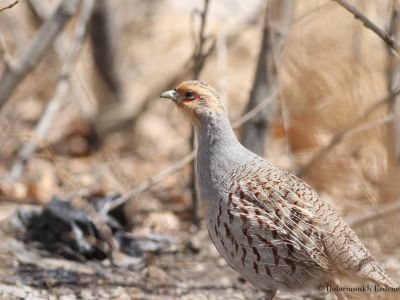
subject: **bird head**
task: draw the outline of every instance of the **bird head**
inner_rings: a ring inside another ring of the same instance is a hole
[[[215,89],[206,83],[196,80],[188,80],[190,81],[185,81],[178,85],[175,89],[167,91],[161,94],[160,97],[170,99],[188,116],[194,125],[199,125],[201,116],[208,116],[214,113],[225,113],[225,109]]]

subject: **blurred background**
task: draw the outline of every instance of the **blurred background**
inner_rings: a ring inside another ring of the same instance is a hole
[[[202,207],[197,198],[192,158],[192,130],[188,120],[167,100],[158,98],[159,93],[173,88],[183,80],[200,79],[215,87],[224,101],[239,138],[245,146],[270,160],[274,165],[297,174],[338,210],[352,226],[371,252],[395,280],[400,280],[400,233],[396,229],[400,208],[400,183],[399,62],[397,38],[400,34],[399,1],[257,0],[192,0],[81,0],[0,0],[0,231],[0,298],[6,299],[145,299],[258,299],[263,295],[231,270],[214,249],[202,221]],[[343,7],[343,2],[351,4],[385,34],[383,39]],[[299,295],[297,299],[335,299],[330,293],[314,291]],[[370,299],[398,299],[394,293],[373,294]],[[277,299],[296,299],[281,292]],[[364,299],[366,295],[351,295]]]

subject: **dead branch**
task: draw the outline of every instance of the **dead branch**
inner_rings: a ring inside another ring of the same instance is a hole
[[[286,151],[288,156],[290,169],[289,169],[292,173],[294,170],[294,166],[292,149],[291,142],[289,135],[289,128],[290,124],[289,111],[286,100],[282,97],[281,96],[280,102],[280,106],[282,121],[285,136],[286,144]]]
[[[114,25],[113,18],[113,14],[108,5],[108,0],[96,0],[95,7],[90,23],[90,35],[92,47],[91,48],[93,55],[96,71],[94,74],[95,78],[92,82],[94,92],[97,98],[98,108],[96,117],[93,121],[94,128],[100,136],[108,133],[99,129],[102,127],[97,125],[102,121],[102,116],[106,113],[113,107],[121,104],[124,100],[122,78],[116,63],[117,45],[118,38],[117,36],[118,32]]]
[[[144,182],[134,189],[130,191],[115,201],[111,204],[109,209],[111,210],[123,204],[129,200],[134,198],[139,194],[145,191],[159,182],[168,176],[173,174],[184,168],[188,164],[193,161],[196,156],[196,151],[192,151],[176,163],[167,168],[156,175],[152,177],[148,180]]]
[[[400,62],[392,57],[388,56],[388,89],[391,94],[400,83]],[[390,145],[395,165],[400,163],[400,122],[395,122],[390,126],[389,130],[391,145]],[[389,29],[389,34],[397,39],[400,38],[400,5],[398,1],[393,1],[392,14]],[[400,114],[400,96],[394,96],[390,98],[389,109],[393,114],[398,115]]]
[[[50,18],[52,13],[51,10],[47,4],[41,0],[28,0],[27,4],[28,3],[33,13],[36,18],[38,23],[41,24],[45,22]],[[55,54],[60,62],[62,62],[65,56],[65,52],[69,49],[69,41],[63,35],[59,35],[53,42],[53,49]]]
[[[204,6],[201,12],[197,11],[197,10],[193,12],[192,16],[200,15],[200,28],[197,37],[195,37],[195,48],[193,54],[193,62],[194,60],[193,69],[193,79],[198,79],[203,68],[205,60],[204,52],[206,52],[205,47],[206,41],[210,38],[205,35],[205,29],[207,22],[210,0],[204,0]]]
[[[115,96],[117,101],[121,101],[120,96],[121,84],[119,75],[115,66],[115,58],[116,46],[114,34],[115,34],[115,30],[113,26],[112,16],[106,0],[97,0],[95,4],[94,11],[91,18],[90,25],[90,35],[93,47],[92,48],[95,64],[105,81],[109,86]]]
[[[326,146],[319,150],[317,154],[311,159],[309,163],[300,168],[296,173],[297,176],[303,176],[307,174],[315,165],[326,157],[328,153],[344,139],[349,133],[353,128],[366,119],[374,112],[379,108],[384,105],[388,104],[391,98],[395,96],[400,94],[400,88],[397,88],[393,93],[387,96],[383,99],[375,103],[368,109],[357,118],[333,136],[330,141]]]
[[[0,12],[4,11],[5,10],[9,9],[13,7],[20,2],[18,1],[20,0],[17,0],[12,3],[4,7],[0,8]]]
[[[386,139],[387,167],[385,177],[380,183],[380,190],[381,198],[385,201],[389,201],[397,199],[400,192],[400,187],[398,183],[400,179],[400,120],[396,120],[392,122],[387,125]],[[387,65],[388,91],[391,92],[400,84],[400,61],[391,55],[388,55],[387,60]],[[391,18],[389,26],[389,34],[398,40],[400,37],[400,4],[398,0],[392,0],[392,9]],[[389,102],[389,112],[397,116],[400,116],[400,96],[393,96]],[[390,54],[390,48],[388,47],[388,54]]]
[[[87,30],[87,25],[93,10],[95,0],[84,0],[82,3],[82,10],[75,29],[74,40],[59,74],[59,79],[53,95],[35,130],[34,137],[35,143],[29,142],[24,146],[18,155],[16,160],[10,171],[10,175],[13,180],[18,180],[21,176],[26,163],[36,150],[39,143],[43,141],[54,117],[60,108],[67,93],[69,88],[69,83],[70,75],[79,53]]]
[[[369,211],[346,218],[347,223],[352,227],[359,226],[368,223],[384,216],[392,215],[393,214],[397,213],[400,209],[400,201],[394,201],[396,202],[391,202],[383,206],[374,208]]]
[[[184,69],[184,71],[180,71],[160,83],[160,88],[156,88],[152,89],[150,93],[141,101],[141,105],[133,112],[131,108],[127,108],[124,104],[112,108],[107,112],[100,116],[99,120],[97,120],[97,127],[100,131],[104,132],[118,129],[123,128],[129,126],[134,128],[139,120],[150,107],[154,101],[158,98],[159,91],[166,90],[170,88],[171,86],[175,86],[183,80],[183,79],[188,77],[190,73],[190,68],[184,68],[183,66],[188,65],[185,63],[182,67],[176,69]],[[156,93],[153,91],[157,91]]]
[[[42,58],[49,47],[68,21],[76,12],[79,0],[63,0],[53,14],[42,26],[39,31],[26,47],[22,49],[15,60],[6,66],[0,80],[0,110],[4,104],[19,83],[38,63]]]
[[[193,11],[192,18],[199,14],[200,18],[200,26],[197,37],[194,34],[195,42],[195,46],[193,54],[193,79],[198,79],[203,69],[205,61],[206,61],[207,53],[213,50],[215,45],[215,40],[214,38],[208,50],[205,49],[206,41],[210,38],[205,35],[205,31],[209,9],[210,0],[204,0],[204,5],[202,11]],[[192,200],[191,211],[194,225],[199,225],[198,209],[199,197],[199,193],[197,184],[196,163],[197,162],[193,162],[192,170],[189,185],[190,189],[192,192]],[[193,127],[192,129],[190,141],[194,152],[197,148],[197,142],[195,134]]]
[[[50,14],[51,14],[49,6],[44,2],[41,0],[28,0],[27,4],[28,3],[38,21],[42,22],[49,18]]]
[[[5,42],[4,38],[2,34],[0,34],[0,57],[4,62],[6,66],[9,65],[11,60],[10,55]]]
[[[232,123],[232,127],[233,129],[237,129],[239,128],[246,123],[263,111],[266,107],[270,105],[275,101],[278,96],[278,92],[276,91],[259,103],[251,110],[246,113],[240,118]]]
[[[111,210],[133,199],[143,192],[160,182],[165,178],[181,170],[195,159],[196,155],[196,150],[194,150],[185,156],[180,160],[144,182],[138,185],[138,186],[116,200],[111,204],[109,209]],[[272,95],[266,98],[256,106],[250,111],[249,111],[240,118],[232,123],[233,129],[237,129],[250,120],[263,110],[267,106],[272,104],[276,100],[277,96],[277,92]]]
[[[294,8],[294,2],[291,0],[272,0],[267,2],[264,22],[258,59],[254,78],[246,111],[249,111],[261,101],[270,95],[278,86],[278,69],[280,58],[283,48],[285,37],[292,19]],[[268,111],[266,110],[258,114],[257,118],[254,118],[243,127],[241,134],[241,138],[243,145],[247,148],[260,155],[264,153],[267,134],[270,128],[271,120],[276,110],[276,107],[271,107]]]
[[[28,0],[27,4],[28,3],[33,13],[37,20],[38,24],[42,24],[51,17],[52,12],[48,5],[44,1],[40,0]],[[70,41],[68,37],[64,34],[59,34],[59,36],[53,41],[52,46],[52,50],[60,65],[62,65],[67,52],[70,47]],[[71,89],[76,95],[76,99],[87,99],[91,94],[86,92],[87,87],[87,83],[81,80],[80,75],[76,72],[72,72],[70,82]],[[90,118],[87,113],[85,108],[81,109],[83,114],[86,119]],[[77,105],[81,105],[84,101],[76,101]]]
[[[380,28],[362,13],[356,6],[349,3],[345,0],[331,0],[337,3],[351,13],[355,18],[360,20],[364,26],[372,31],[382,39],[393,51],[396,55],[397,56],[399,56],[400,46],[396,41],[389,33],[384,30]]]
[[[367,123],[354,128],[352,130],[348,131],[344,137],[345,138],[347,138],[355,134],[357,134],[380,126],[384,124],[391,123],[399,119],[393,114],[389,114],[379,119]]]

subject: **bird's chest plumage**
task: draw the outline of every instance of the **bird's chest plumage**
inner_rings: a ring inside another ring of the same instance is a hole
[[[265,290],[281,287],[280,282],[282,278],[291,276],[295,271],[296,266],[288,258],[288,252],[291,256],[293,249],[288,249],[284,243],[276,240],[275,232],[269,229],[273,222],[261,216],[261,212],[252,207],[247,207],[240,202],[240,198],[234,196],[233,193],[228,193],[225,200],[222,196],[214,200],[218,205],[212,207],[206,217],[206,222],[210,237],[216,248],[232,268],[256,287]]]
[[[304,287],[304,281],[318,284],[324,281],[324,276],[321,276],[321,268],[299,264],[299,259],[306,257],[304,249],[291,238],[290,232],[282,228],[281,216],[274,211],[268,211],[259,206],[248,198],[249,191],[234,182],[230,186],[220,181],[220,184],[225,186],[224,192],[209,194],[205,202],[207,209],[206,222],[210,237],[216,248],[230,266],[255,286],[264,290],[271,290],[280,288],[289,289],[300,289]]]

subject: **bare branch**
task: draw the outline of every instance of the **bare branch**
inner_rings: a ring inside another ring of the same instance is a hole
[[[355,18],[360,20],[364,26],[372,31],[377,35],[393,50],[397,57],[398,55],[399,57],[400,46],[396,41],[389,33],[385,31],[380,28],[368,18],[354,5],[352,5],[345,0],[331,0],[337,3],[351,13]]]
[[[175,173],[182,169],[191,162],[193,161],[196,156],[196,152],[192,151],[176,163],[167,168],[156,175],[152,177],[148,180],[144,182],[137,187],[118,199],[113,202],[110,206],[110,211],[116,207],[121,205],[141,193],[158,183],[166,177]]]
[[[75,14],[79,1],[80,0],[63,0],[50,18],[45,22],[36,35],[27,46],[22,49],[15,61],[5,68],[0,80],[0,110],[18,84],[37,64],[42,58],[48,48],[70,18],[71,16]]]
[[[82,4],[82,10],[77,24],[75,29],[74,38],[72,45],[60,72],[58,82],[53,95],[35,130],[34,137],[34,143],[28,142],[19,153],[16,161],[12,167],[10,173],[11,178],[15,180],[19,179],[22,173],[27,161],[33,154],[35,152],[38,145],[45,137],[55,115],[61,106],[69,88],[69,82],[71,71],[75,63],[82,45],[87,29],[87,25],[90,18],[95,0],[84,0]]]
[[[150,107],[155,100],[158,99],[159,91],[165,90],[170,88],[171,86],[175,86],[190,75],[191,68],[184,67],[188,63],[184,63],[181,68],[176,69],[183,69],[183,71],[179,71],[171,76],[162,81],[159,85],[160,87],[155,88],[150,91],[141,102],[141,105],[132,112],[132,108],[128,108],[123,104],[112,108],[108,111],[101,115],[97,121],[97,129],[103,132],[114,130],[118,128],[123,128],[129,126],[130,128],[134,128],[139,120]]]
[[[387,96],[383,99],[373,104],[373,105],[357,118],[340,131],[333,136],[330,141],[326,146],[319,150],[317,154],[311,159],[309,163],[299,169],[296,173],[297,176],[303,176],[309,172],[316,164],[326,157],[327,154],[347,136],[351,130],[361,122],[366,119],[377,109],[384,105],[388,104],[391,98],[395,96],[400,94],[400,88],[397,88],[394,92]]]
[[[17,0],[7,6],[0,8],[0,12],[4,11],[5,10],[9,9],[13,7],[20,2]]]
[[[67,34],[59,34],[52,44],[52,49],[49,49],[49,52],[52,51],[57,59],[58,65],[62,65],[70,47],[71,42]],[[28,0],[27,2],[31,8],[32,12],[37,19],[38,24],[42,24],[51,17],[52,13],[51,9],[48,4],[44,1],[40,0]],[[91,94],[87,92],[87,83],[81,80],[80,75],[76,72],[72,72],[70,81],[70,88],[76,95],[75,99],[81,99],[81,100],[91,98]],[[86,118],[88,117],[85,108],[80,108]],[[79,105],[86,101],[77,101],[76,104]],[[93,101],[90,99],[90,102],[95,102]]]
[[[205,34],[205,26],[206,28],[210,0],[204,0],[204,6],[202,12],[194,11],[193,16],[200,15],[200,27],[197,38],[195,42],[195,47],[193,55],[193,62],[194,60],[193,69],[193,78],[198,79],[203,68],[204,62],[205,61],[203,51],[204,53],[204,48],[208,37]]]
[[[400,209],[400,201],[394,201],[396,202],[391,202],[383,206],[374,208],[372,209],[368,212],[360,214],[358,214],[354,216],[350,216],[346,218],[347,223],[352,227],[359,226],[368,223],[384,216],[387,216],[393,214],[398,213]]]
[[[193,54],[193,79],[198,79],[203,69],[206,58],[213,50],[215,46],[215,39],[213,39],[211,44],[207,50],[205,48],[206,43],[209,37],[205,35],[205,31],[209,9],[210,0],[204,0],[203,3],[204,3],[203,10],[199,11],[195,10],[192,15],[194,17],[198,15],[200,16],[200,26],[197,37],[194,35],[195,41],[195,46]],[[192,201],[191,210],[193,222],[195,225],[199,225],[198,209],[199,197],[199,193],[197,183],[196,164],[194,161],[192,169],[189,185],[190,189],[192,192]],[[197,147],[197,142],[194,130],[192,127],[190,142],[194,151]]]
[[[6,43],[2,34],[0,34],[0,58],[3,59],[4,63],[5,63],[6,67],[9,67],[11,59],[10,56],[9,52],[7,48]]]
[[[390,143],[389,148],[390,146],[392,153],[389,154],[393,156],[393,161],[397,166],[400,162],[400,122],[396,121],[388,129]],[[390,56],[388,58],[388,89],[391,94],[400,83],[400,61]],[[397,0],[393,0],[392,14],[390,23],[389,30],[390,35],[397,39],[400,39],[400,4]],[[400,96],[393,96],[390,100],[389,109],[393,114],[400,115]]]
[[[41,0],[28,0],[28,2],[27,2],[31,8],[36,18],[41,22],[42,22],[49,18],[49,17],[51,13],[49,6],[44,2]]]
[[[274,93],[269,96],[259,103],[252,109],[246,113],[240,118],[234,122],[232,124],[233,129],[237,129],[255,117],[260,113],[268,106],[272,104],[276,99],[278,95],[277,91],[274,92]]]
[[[249,98],[246,109],[246,111],[251,110],[260,101],[272,94],[279,84],[278,77],[279,69],[278,69],[286,35],[291,24],[294,8],[294,1],[290,0],[272,0],[267,2],[259,52],[255,73]],[[270,126],[272,117],[275,113],[277,107],[271,107],[268,111],[266,110],[260,113],[257,118],[254,118],[244,126],[241,135],[241,141],[245,147],[262,156],[265,148],[265,143]]]
[[[289,128],[290,122],[289,115],[289,111],[286,100],[282,96],[280,100],[280,105],[282,121],[284,131],[285,135],[286,145],[286,151],[288,156],[290,169],[289,169],[292,173],[294,170],[294,165],[292,149],[291,141],[289,135]]]
[[[93,88],[97,98],[98,106],[97,118],[94,121],[95,128],[97,129],[97,120],[106,112],[114,105],[122,103],[124,99],[123,93],[123,89],[120,72],[116,65],[117,38],[116,34],[118,33],[114,25],[113,18],[114,15],[108,4],[108,0],[97,0],[95,4],[94,11],[90,23],[90,36],[92,44],[91,50],[92,50],[95,66],[97,70],[95,80],[93,80]]]
[[[397,120],[388,124],[386,134],[386,139],[385,143],[387,156],[387,164],[386,173],[383,179],[380,183],[380,193],[382,201],[386,201],[387,202],[398,199],[400,192],[400,186],[398,183],[400,179],[400,121]],[[393,91],[400,83],[400,60],[392,55],[389,47],[387,47],[388,52],[387,63],[387,73],[388,85],[387,87],[389,92]],[[400,37],[400,4],[398,0],[392,0],[391,17],[388,30],[389,34],[397,41]],[[397,116],[400,116],[400,96],[393,96],[389,102],[389,112]]]

